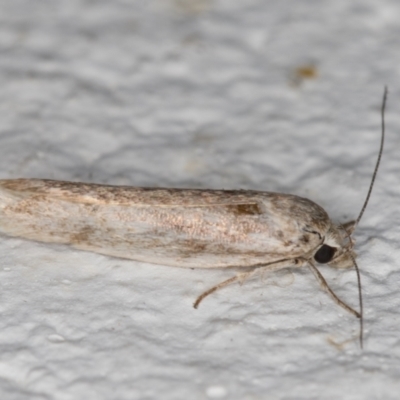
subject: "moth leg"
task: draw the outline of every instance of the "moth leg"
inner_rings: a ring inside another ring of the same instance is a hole
[[[222,282],[209,289],[200,295],[196,300],[193,305],[194,308],[197,309],[200,303],[204,298],[218,290],[235,282],[238,281],[242,284],[244,281],[254,273],[255,269],[252,270],[247,272],[246,272],[238,274],[237,275]]]
[[[306,263],[314,274],[317,280],[320,284],[323,289],[327,292],[338,305],[345,309],[352,314],[359,318],[361,317],[360,313],[355,310],[349,306],[341,300],[339,298],[331,289],[323,276],[316,267],[315,265],[314,265],[310,262]]]
[[[216,291],[237,281],[241,284],[248,278],[253,275],[255,271],[261,270],[261,273],[267,270],[275,269],[281,269],[293,265],[298,267],[302,266],[305,262],[305,260],[299,259],[285,259],[273,262],[266,264],[265,263],[253,265],[251,270],[246,272],[240,273],[233,277],[227,280],[220,283],[206,291],[197,298],[193,305],[193,307],[197,309],[201,301],[210,294],[214,293]]]

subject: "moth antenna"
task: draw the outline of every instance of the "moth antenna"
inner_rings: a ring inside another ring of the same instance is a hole
[[[369,200],[376,177],[378,169],[380,164],[381,158],[383,151],[385,135],[385,121],[384,117],[386,105],[387,96],[388,92],[387,86],[385,86],[384,89],[383,99],[381,109],[381,137],[380,148],[377,160],[367,195],[359,215],[355,222],[354,229],[355,229],[362,217],[369,201]]]
[[[381,109],[381,136],[380,147],[376,163],[367,195],[358,217],[355,222],[351,230],[352,233],[357,226],[361,219],[364,213],[370,198],[377,174],[379,168],[382,155],[383,151],[385,135],[385,113],[388,91],[387,86],[385,86],[384,91]],[[351,253],[348,253],[352,260],[356,271],[357,276],[359,299],[359,305],[360,309],[359,313],[360,325],[360,332],[359,336],[360,344],[361,349],[363,349],[363,305],[362,290],[360,272],[357,264],[354,258]],[[351,243],[352,242],[351,237],[351,233],[350,234],[344,225],[343,228]]]
[[[363,306],[362,289],[360,273],[358,265],[355,260],[354,256],[353,256],[349,250],[345,253],[348,254],[352,260],[354,265],[357,277],[358,286],[359,300],[359,306],[360,332],[359,336],[360,344],[361,349],[363,349]],[[350,243],[352,249],[353,241],[351,235],[352,234],[348,232],[342,224],[341,227],[344,231]]]
[[[359,311],[360,319],[359,317],[360,323],[360,331],[359,335],[360,345],[361,349],[363,349],[363,304],[362,291],[360,274],[359,269],[354,257],[349,253],[350,256],[354,264],[357,276],[358,283],[359,301]]]

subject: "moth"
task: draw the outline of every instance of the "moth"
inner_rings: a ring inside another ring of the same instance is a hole
[[[346,268],[356,265],[352,233],[360,220],[368,202],[379,165],[384,143],[384,114],[387,92],[385,87],[382,109],[382,126],[381,147],[367,198],[357,220],[341,225],[334,224],[324,209],[310,200],[294,195],[259,191],[144,188],[68,182],[39,179],[22,179],[0,180],[0,233],[42,242],[67,244],[79,249],[134,260],[177,267],[210,268],[240,267],[243,272],[211,288],[198,297],[194,305],[195,309],[208,294],[236,281],[242,281],[258,271],[273,270],[289,267],[309,267],[322,286],[338,304],[359,318],[361,322],[360,340],[362,346],[362,298],[359,290],[360,312],[356,311],[338,298],[330,288],[315,264],[327,264],[333,267]],[[357,268],[360,289],[360,276]]]

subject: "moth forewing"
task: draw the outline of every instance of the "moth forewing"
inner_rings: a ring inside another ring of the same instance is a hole
[[[329,218],[323,209],[311,201],[296,196],[265,192],[257,192],[143,188],[112,186],[44,180],[18,180],[0,180],[0,231],[11,236],[18,236],[39,241],[69,244],[77,248],[114,256],[152,263],[184,267],[216,268],[225,267],[250,267],[261,264],[272,264],[283,259],[300,257],[313,251],[320,242],[322,233],[330,226]]]

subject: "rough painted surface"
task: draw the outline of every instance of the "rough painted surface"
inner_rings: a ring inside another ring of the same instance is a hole
[[[191,307],[196,296],[215,283],[230,277],[233,271],[184,269],[144,264],[82,252],[59,245],[40,244],[17,239],[2,238],[0,245],[0,397],[6,399],[181,399],[257,399],[261,398],[304,399],[397,399],[400,387],[399,248],[400,227],[399,194],[399,88],[399,4],[396,0],[372,1],[303,1],[267,2],[260,0],[242,2],[202,0],[97,1],[51,1],[7,0],[0,3],[0,179],[32,177],[142,186],[248,189],[293,193],[316,201],[339,223],[357,216],[367,190],[379,142],[379,110],[384,83],[389,86],[386,151],[371,202],[355,235],[365,294],[365,350],[361,352],[356,341],[358,323],[322,292],[309,271],[283,271],[225,289],[206,299],[197,311]],[[354,271],[332,271],[321,269],[334,290],[352,305],[358,304]]]

